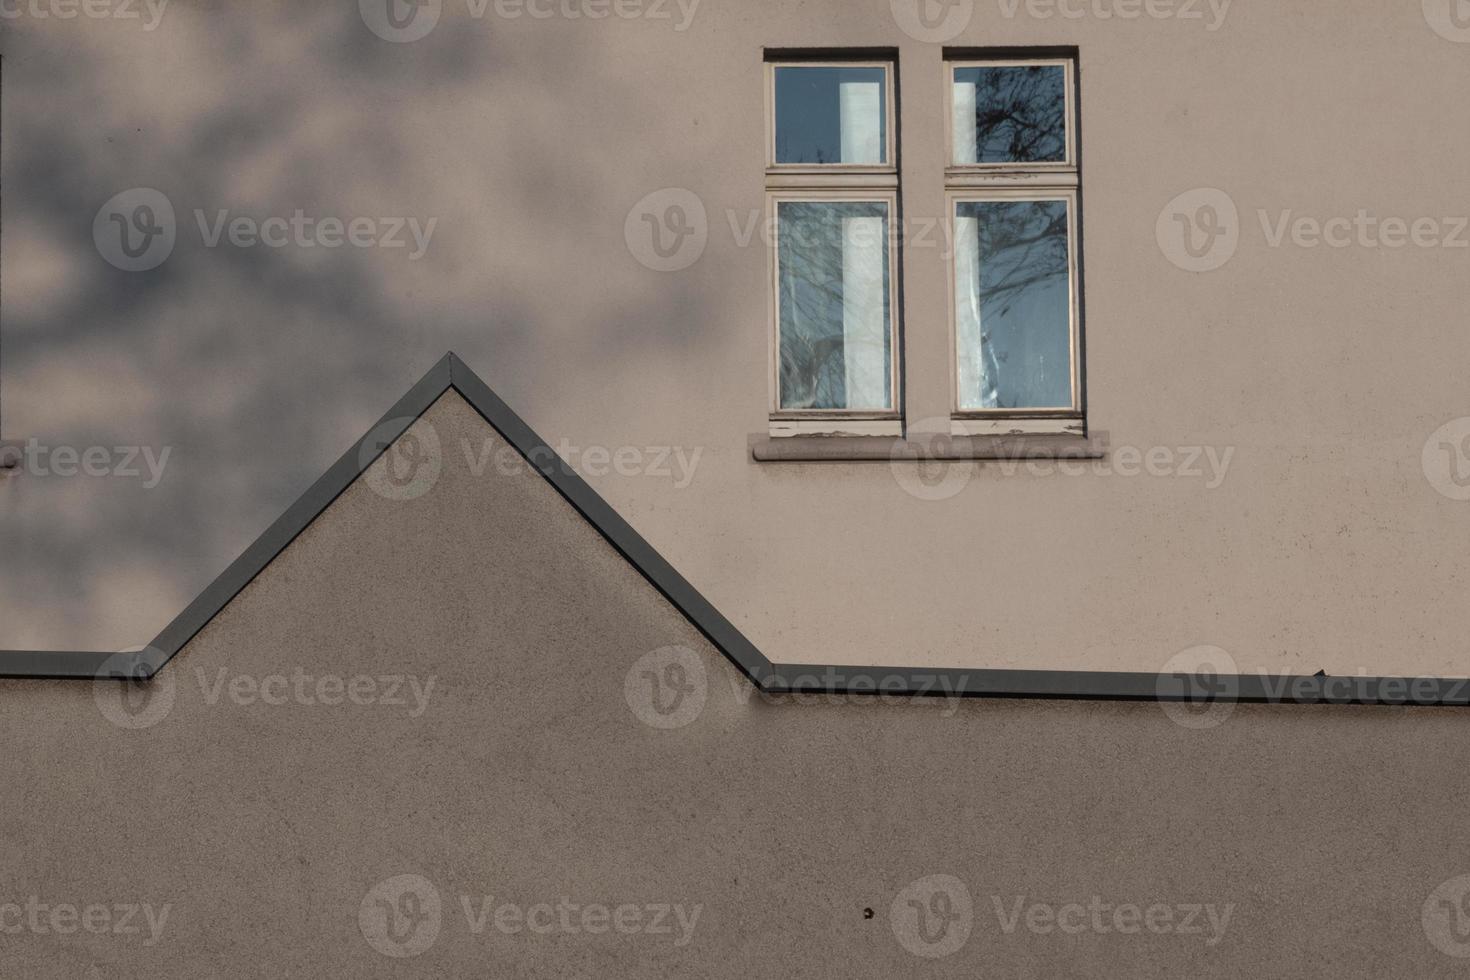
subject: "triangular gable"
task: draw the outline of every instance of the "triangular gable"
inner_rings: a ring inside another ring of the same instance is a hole
[[[1470,680],[1456,679],[1236,675],[1198,678],[1135,672],[790,665],[776,666],[677,571],[452,351],[435,364],[390,410],[152,641],[146,649],[137,653],[0,651],[0,677],[91,680],[101,677],[142,680],[152,677],[213,619],[445,392],[455,390],[756,687],[768,694],[823,693],[888,696],[999,697],[1130,700],[1470,705]]]

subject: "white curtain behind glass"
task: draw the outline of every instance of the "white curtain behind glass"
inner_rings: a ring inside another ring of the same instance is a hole
[[[977,86],[970,82],[956,82],[953,86],[953,151],[952,162],[957,165],[973,164],[977,162],[976,103]]]
[[[847,407],[852,410],[887,407],[887,369],[884,345],[887,328],[884,299],[883,218],[878,216],[843,217],[842,224],[842,252],[843,272],[842,307]]]
[[[841,162],[848,164],[878,164],[883,162],[882,113],[882,84],[876,81],[840,82],[839,89],[839,101],[841,144]]]
[[[843,290],[842,295],[846,401],[849,409],[877,408],[887,406],[886,382],[887,374],[884,344],[886,325],[883,297],[883,219],[877,216],[845,217],[842,223]],[[842,163],[881,163],[883,157],[881,82],[841,82],[839,96]]]
[[[979,265],[979,219],[973,216],[955,215],[955,297],[958,367],[959,405],[969,407],[995,407],[996,395],[993,385],[985,391],[987,373],[981,360],[985,353],[981,340],[980,276]]]

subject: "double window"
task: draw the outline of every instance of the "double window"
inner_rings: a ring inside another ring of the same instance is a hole
[[[953,246],[951,315],[955,362],[954,432],[981,434],[1023,427],[1031,431],[1064,431],[1081,428],[1080,332],[1076,245],[1078,177],[1071,60],[1005,61],[954,61],[947,63],[950,160],[945,177]]]
[[[1058,59],[946,60],[944,194],[948,249],[912,250],[911,262],[943,255],[950,285],[951,427],[956,434],[1083,431],[1077,223],[1079,175],[1076,141],[1074,62]],[[774,232],[772,434],[898,434],[902,431],[901,348],[899,297],[899,172],[893,61],[776,61],[766,65],[770,140],[766,176],[769,217]],[[943,330],[944,324],[921,323],[910,330]]]

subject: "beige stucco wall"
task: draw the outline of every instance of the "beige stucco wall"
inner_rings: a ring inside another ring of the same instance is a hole
[[[1233,452],[1220,486],[1207,477],[1013,472],[988,463],[948,500],[918,500],[885,464],[775,465],[752,462],[747,439],[765,429],[768,394],[767,249],[735,236],[763,207],[762,47],[884,45],[900,51],[903,207],[913,232],[943,214],[942,46],[905,34],[886,0],[800,4],[711,0],[665,18],[474,17],[452,0],[427,38],[397,45],[371,35],[353,3],[311,9],[172,2],[155,28],[112,20],[13,18],[4,37],[5,436],[175,446],[173,468],[160,488],[10,479],[0,486],[8,561],[0,561],[5,646],[116,648],[146,642],[446,349],[454,348],[554,445],[700,452],[687,487],[674,475],[587,473],[596,488],[776,662],[1154,669],[1198,643],[1223,647],[1241,669],[1464,675],[1465,502],[1444,497],[1424,474],[1420,451],[1438,426],[1466,415],[1465,249],[1269,246],[1258,215],[1445,217],[1468,211],[1470,133],[1452,112],[1470,81],[1470,49],[1435,32],[1418,3],[1234,2],[1220,21],[1206,4],[1199,19],[1035,16],[1026,5],[978,1],[954,45],[1077,45],[1080,51],[1089,422],[1119,448]],[[316,214],[437,217],[429,253],[410,263],[402,251],[203,248],[192,211],[287,215],[298,206]],[[904,258],[906,409],[912,422],[944,415],[950,388],[943,251],[911,241]],[[100,260],[89,236],[94,214],[113,193],[138,185],[164,190],[180,213],[180,245],[155,273],[119,274]],[[690,268],[662,274],[638,264],[624,239],[625,219],[643,197],[670,186],[692,190],[708,212],[708,247]],[[1183,191],[1222,188],[1239,208],[1239,249],[1223,268],[1198,274],[1175,267],[1155,239],[1160,211]]]
[[[538,477],[492,469],[480,477],[450,454],[432,485],[410,499],[391,499],[359,480],[165,669],[151,695],[122,710],[117,687],[55,682],[0,683],[0,831],[0,976],[37,978],[607,977],[1452,977],[1464,971],[1459,940],[1438,902],[1464,893],[1459,712],[1255,706],[1181,724],[1157,705],[1039,702],[766,702]],[[452,393],[426,416],[437,438],[485,440],[490,430]],[[388,939],[376,899],[399,900],[400,876],[439,912]],[[643,671],[683,665],[686,701],[659,715]],[[909,899],[932,900],[935,888],[952,897],[954,917],[921,937]],[[320,681],[355,683],[362,703],[315,703]],[[658,905],[678,906],[691,926],[649,933]],[[1019,904],[1038,926],[1003,927]],[[391,705],[380,677],[406,677]],[[491,916],[477,934],[461,905]],[[623,905],[624,934],[603,925]],[[305,674],[307,703],[288,684]],[[557,902],[578,905],[562,927]]]

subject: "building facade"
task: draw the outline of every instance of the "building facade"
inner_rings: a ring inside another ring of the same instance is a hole
[[[1248,5],[1244,0],[873,0],[796,4],[710,0],[366,0],[300,10],[33,0],[0,6],[0,473],[0,647],[17,674],[119,663],[153,676],[148,686],[18,678],[3,685],[9,776],[23,802],[5,837],[18,902],[111,903],[110,875],[139,883],[136,903],[175,904],[167,954],[47,925],[2,937],[22,975],[109,976],[394,972],[430,892],[380,884],[410,874],[434,884],[443,931],[408,964],[461,973],[500,957],[527,973],[1081,975],[1270,973],[1439,976],[1461,966],[1464,870],[1453,865],[1459,711],[1400,707],[985,701],[943,694],[1088,694],[1153,690],[1158,677],[1269,688],[1283,678],[1404,678],[1402,701],[1457,701],[1470,488],[1470,416],[1462,382],[1469,131],[1444,120],[1470,80],[1470,23],[1455,2]],[[687,946],[640,932],[499,932],[459,901],[505,891],[511,903],[665,904],[704,907]],[[412,402],[450,352],[556,458],[533,459],[459,389]],[[759,665],[852,669],[822,697],[791,695]],[[343,683],[342,707],[296,694],[296,673]],[[853,690],[853,676],[905,678],[884,699]],[[153,724],[129,728],[171,682],[175,705]],[[382,703],[384,677],[401,677],[402,717]],[[591,514],[541,464],[588,488]],[[1086,678],[1026,688],[1033,670]],[[940,697],[911,698],[927,671]]]

